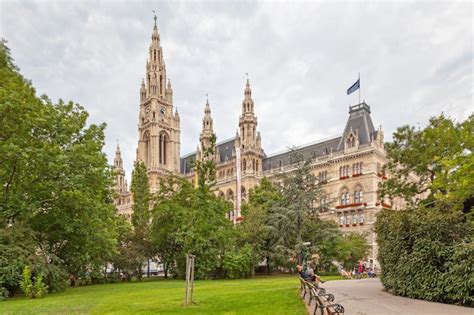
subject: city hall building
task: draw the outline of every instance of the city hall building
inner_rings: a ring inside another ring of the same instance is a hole
[[[375,235],[373,228],[377,213],[384,207],[398,207],[398,205],[390,205],[378,199],[377,193],[378,183],[386,179],[381,169],[386,161],[386,154],[384,148],[384,134],[381,127],[375,128],[371,118],[371,107],[364,102],[349,107],[347,122],[341,125],[341,135],[276,154],[267,154],[264,150],[256,116],[251,86],[247,78],[243,91],[243,98],[240,105],[242,113],[236,122],[239,131],[231,138],[217,143],[214,157],[217,171],[216,194],[234,203],[234,210],[228,213],[229,219],[237,222],[245,219],[240,216],[240,202],[245,202],[250,189],[259,184],[260,180],[265,177],[276,182],[282,173],[290,175],[295,168],[294,156],[295,152],[312,161],[311,170],[322,185],[325,195],[319,202],[325,210],[320,213],[321,218],[335,221],[343,232],[365,232],[372,247],[369,258],[375,260],[377,256],[377,249]],[[140,104],[138,108],[138,142],[136,152],[136,159],[144,162],[147,167],[150,187],[153,192],[158,191],[160,179],[169,173],[178,174],[192,181],[196,180],[192,166],[194,161],[203,159],[203,147],[208,147],[211,137],[215,134],[209,101],[204,106],[201,130],[196,151],[180,156],[180,117],[173,105],[173,92],[170,80],[166,79],[166,68],[155,19],[146,65],[146,74],[139,91]],[[115,202],[120,213],[130,218],[132,211],[133,197],[126,182],[120,150],[117,146],[114,162],[116,173],[117,198]]]

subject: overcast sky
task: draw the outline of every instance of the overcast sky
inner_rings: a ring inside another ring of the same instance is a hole
[[[245,72],[249,73],[263,146],[267,154],[280,150],[342,133],[348,114],[348,106],[358,102],[357,92],[347,97],[346,90],[361,72],[361,96],[371,107],[374,125],[383,125],[387,139],[399,125],[407,124],[424,126],[430,117],[444,112],[457,120],[466,119],[473,111],[473,7],[471,2],[361,2],[347,1],[282,3],[264,2],[194,2],[54,1],[2,1],[0,5],[0,36],[6,39],[16,63],[25,77],[31,79],[39,94],[46,93],[54,101],[61,98],[79,103],[90,113],[90,123],[107,122],[105,151],[112,162],[117,139],[120,143],[128,178],[134,161],[138,137],[137,130],[140,82],[145,73],[145,65],[153,24],[153,9],[157,12],[159,29],[168,75],[173,85],[174,105],[178,107],[181,119],[181,156],[195,150],[198,140],[206,93],[208,93],[218,141],[235,136],[245,84]]]

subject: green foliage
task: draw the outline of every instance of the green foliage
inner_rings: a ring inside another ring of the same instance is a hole
[[[39,298],[45,295],[48,291],[48,287],[43,281],[43,276],[40,274],[35,277],[34,281],[32,281],[32,277],[31,272],[29,266],[25,266],[23,270],[22,281],[21,279],[20,286],[22,291],[27,297],[34,298]]]
[[[239,249],[234,249],[227,252],[223,260],[222,266],[225,277],[229,279],[246,278],[251,276],[253,272],[252,249],[250,245],[246,245]]]
[[[334,221],[324,220],[319,219],[319,217],[312,215],[308,215],[305,220],[305,225],[303,231],[303,239],[308,242],[312,242],[309,248],[310,253],[314,253],[318,255],[318,259],[312,262],[319,275],[323,271],[330,271],[334,266],[332,262],[336,260],[340,260],[342,257],[338,248],[345,239],[342,234],[337,225]]]
[[[346,270],[352,270],[356,263],[366,257],[369,251],[370,247],[367,242],[365,235],[357,233],[350,233],[344,235],[339,242],[335,246],[336,255],[335,255],[338,259],[338,261],[341,261]]]
[[[0,188],[0,226],[2,238],[0,245],[9,244],[8,255],[0,260],[0,268],[6,265],[8,279],[2,281],[13,294],[19,287],[18,276],[22,274],[19,266],[26,264],[50,271],[43,273],[51,291],[62,287],[64,272],[80,275],[103,266],[113,256],[116,246],[116,210],[112,203],[112,173],[103,151],[105,125],[87,124],[88,115],[82,106],[70,102],[66,103],[60,100],[55,105],[46,96],[36,97],[34,88],[18,71],[14,65],[4,41],[0,45],[0,98]],[[16,230],[24,231],[26,236],[24,240],[17,236]]]
[[[132,173],[131,192],[133,193],[133,212],[131,220],[136,234],[146,235],[148,231],[150,219],[150,205],[151,197],[150,193],[149,180],[147,174],[147,169],[145,165],[142,161],[136,161],[135,164],[134,169]]]
[[[229,208],[229,203],[217,197],[211,192],[205,189],[194,189],[191,183],[184,179],[174,176],[170,176],[160,182],[160,188],[154,209],[152,232],[152,239],[158,250],[161,260],[172,269],[174,276],[179,277],[184,277],[185,261],[185,254],[190,253],[196,256],[196,278],[206,278],[211,274],[215,274],[226,249],[232,242],[228,240],[233,236],[232,225],[225,215]]]
[[[150,207],[151,197],[149,181],[147,174],[147,169],[144,163],[138,160],[135,165],[132,175],[131,191],[132,191],[134,200],[132,218],[133,231],[128,236],[124,241],[123,239],[121,254],[124,254],[124,258],[128,258],[128,267],[133,266],[134,272],[138,279],[141,280],[142,274],[142,268],[143,262],[154,255],[154,251],[150,239],[150,233],[151,211]]]
[[[215,154],[216,144],[216,136],[213,134],[210,139],[208,147],[203,147],[202,150],[203,150],[202,155],[203,159],[195,161],[193,166],[194,170],[197,174],[198,180],[198,186],[201,189],[211,189],[215,185],[216,177],[216,166],[214,158]]]
[[[473,236],[474,227],[473,212],[469,203],[474,199],[474,156],[472,152],[474,148],[474,116],[470,116],[466,121],[458,123],[442,115],[431,118],[426,129],[415,131],[414,127],[404,126],[395,131],[393,143],[387,145],[388,157],[389,161],[386,167],[390,176],[389,180],[380,185],[380,197],[402,197],[412,205],[412,209],[401,212],[384,211],[379,215],[375,226],[377,233],[379,248],[379,259],[382,269],[382,281],[385,287],[396,294],[422,299],[450,303],[474,305],[474,273]]]
[[[315,217],[320,209],[313,206],[320,200],[324,193],[321,186],[312,172],[310,168],[311,164],[311,160],[304,160],[302,155],[294,151],[293,156],[295,169],[290,173],[282,176],[281,184],[278,187],[282,197],[279,201],[272,204],[267,221],[267,225],[269,229],[270,235],[274,241],[275,247],[280,255],[281,262],[287,260],[291,257],[296,258],[299,264],[302,260],[301,253],[303,249],[303,231],[308,220],[311,216]]]
[[[473,114],[465,122],[457,123],[443,115],[431,118],[428,125],[425,129],[417,131],[414,126],[402,126],[395,131],[392,143],[387,143],[386,148],[389,160],[385,167],[390,179],[381,183],[379,189],[379,196],[388,198],[401,197],[413,205],[417,205],[423,198],[424,194],[430,195],[424,203],[436,200],[445,200],[459,204],[463,203],[466,199],[474,197],[472,187],[474,187],[474,137],[474,118]]]
[[[185,255],[190,253],[196,256],[195,275],[197,279],[209,278],[211,275],[220,276],[222,272],[222,262],[228,249],[232,247],[235,241],[235,232],[230,221],[225,216],[230,207],[230,203],[217,197],[212,190],[213,181],[212,179],[215,172],[215,163],[212,157],[214,156],[215,138],[208,149],[204,150],[203,160],[195,164],[195,168],[200,177],[199,184],[196,190],[189,181],[180,177],[169,175],[161,180],[159,192],[157,194],[153,211],[151,240],[157,249],[160,259],[164,264],[166,273],[169,269],[175,277],[184,277],[185,269]]]
[[[23,270],[22,278],[20,283],[20,287],[25,296],[30,297],[34,297],[33,290],[33,283],[31,279],[31,271],[29,267],[25,266]]]
[[[281,194],[277,188],[267,178],[263,178],[258,185],[249,190],[249,195],[248,202],[244,203],[242,207],[242,213],[245,219],[240,224],[236,226],[238,233],[238,245],[243,246],[248,243],[251,246],[253,254],[253,264],[255,267],[259,263],[265,260],[267,267],[267,274],[269,274],[273,265],[273,261],[277,259],[278,255],[275,247],[276,243],[270,234],[270,230],[266,224],[270,214],[269,210],[271,206],[282,198]]]
[[[383,271],[381,279],[387,289],[396,294],[409,297],[447,303],[457,303],[474,306],[474,245],[472,237],[473,233],[472,226],[460,211],[450,211],[445,207],[437,207],[429,209],[422,207],[400,212],[385,210],[380,213],[375,226],[377,231],[379,248],[379,260]]]

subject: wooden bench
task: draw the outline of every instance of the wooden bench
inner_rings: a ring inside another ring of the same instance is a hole
[[[318,284],[307,281],[300,277],[300,291],[304,300],[307,293],[309,297],[308,305],[311,305],[312,301],[315,300],[315,306],[314,310],[313,315],[316,315],[318,308],[320,311],[320,315],[335,315],[344,314],[344,309],[342,305],[335,303],[333,303],[335,298],[333,294],[327,293],[325,289],[318,286]]]

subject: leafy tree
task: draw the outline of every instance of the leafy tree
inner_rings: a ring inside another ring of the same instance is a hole
[[[457,123],[441,114],[440,116],[431,118],[427,127],[422,130],[417,130],[412,126],[403,126],[397,129],[393,136],[393,142],[386,145],[388,160],[385,169],[390,176],[388,180],[381,183],[379,190],[380,196],[390,198],[401,197],[415,207],[421,200],[425,203],[431,202],[436,199],[443,199],[462,204],[467,198],[473,198],[474,174],[474,140],[472,135],[474,131],[474,116],[470,116],[467,120],[461,123]],[[428,198],[424,198],[428,194]]]
[[[432,118],[425,129],[416,131],[413,127],[403,126],[394,133],[394,143],[387,145],[389,163],[386,168],[389,172],[390,178],[380,186],[380,195],[385,198],[401,197],[409,202],[408,211],[395,212],[390,210],[385,210],[380,213],[375,225],[379,247],[379,258],[382,269],[382,282],[387,289],[396,294],[427,300],[474,305],[473,278],[474,280],[473,241],[474,220],[472,215],[474,172],[473,144],[474,116],[469,117],[466,121],[458,123],[442,115]]]
[[[242,207],[242,213],[245,219],[237,226],[239,238],[239,245],[243,246],[248,243],[252,249],[254,267],[259,263],[265,260],[267,274],[270,274],[274,258],[276,257],[275,252],[276,252],[274,239],[270,237],[269,229],[267,223],[270,214],[269,210],[271,206],[282,198],[281,194],[277,188],[267,178],[263,178],[258,185],[249,190],[249,195],[248,202],[244,203]]]
[[[47,266],[55,266],[72,274],[81,275],[88,271],[100,268],[111,258],[115,250],[116,239],[115,222],[117,217],[115,208],[112,204],[112,174],[103,150],[105,125],[87,124],[88,113],[80,105],[60,100],[55,105],[45,96],[37,97],[31,83],[24,79],[14,65],[6,44],[2,40],[0,47],[0,123],[0,193],[0,228],[6,236],[6,241],[15,240],[11,252],[25,253],[24,248],[17,238],[9,238],[7,233],[12,233],[20,226],[27,236],[26,243],[34,243],[28,249],[32,255],[21,255],[22,259],[28,260],[36,253],[44,259]],[[60,287],[61,280],[57,278],[58,273],[54,272],[54,276],[45,275],[45,281],[59,281],[55,283],[47,282],[50,289]],[[18,266],[15,256],[9,256],[13,265]]]
[[[343,235],[337,225],[334,221],[320,219],[318,216],[311,215],[307,215],[303,231],[303,239],[312,244],[308,247],[309,252],[317,254],[318,258],[316,262],[313,262],[317,270],[330,272],[333,267],[332,262],[340,259],[341,257],[339,250],[340,243],[344,241]]]
[[[133,233],[130,240],[129,238],[126,248],[129,253],[126,257],[130,257],[135,264],[135,273],[139,281],[142,277],[142,270],[143,262],[152,257],[154,253],[150,238],[151,212],[151,196],[146,166],[143,162],[139,161],[135,163],[135,167],[132,174],[131,190],[133,194],[133,211],[131,220],[133,227]]]
[[[204,150],[203,159],[195,163],[195,170],[198,174],[198,186],[196,190],[189,181],[171,174],[161,181],[153,211],[152,240],[157,248],[160,259],[164,264],[166,271],[170,270],[175,277],[184,277],[185,261],[186,254],[191,253],[196,256],[196,278],[206,278],[212,274],[216,275],[222,271],[222,262],[226,252],[234,243],[234,233],[231,222],[224,216],[230,206],[228,202],[217,197],[212,190],[215,176],[215,163],[213,159],[216,138],[212,138],[210,147]]]
[[[350,233],[344,235],[339,242],[336,243],[335,249],[337,260],[341,261],[346,270],[352,270],[358,261],[362,260],[368,254],[370,246],[368,244],[365,235],[357,233]]]

